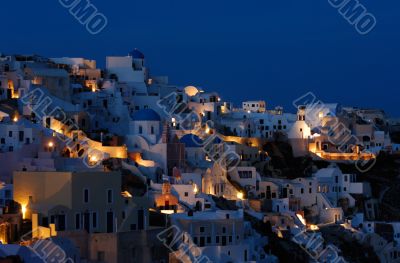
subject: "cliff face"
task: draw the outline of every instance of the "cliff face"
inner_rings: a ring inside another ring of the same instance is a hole
[[[277,141],[266,144],[263,148],[268,153],[271,160],[271,169],[280,176],[285,178],[292,179],[300,177],[304,177],[310,175],[312,165],[312,161],[310,157],[294,157],[293,153],[292,148],[289,143]]]

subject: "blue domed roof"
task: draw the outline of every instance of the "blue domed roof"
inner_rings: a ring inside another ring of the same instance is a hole
[[[136,48],[130,52],[129,55],[130,56],[134,58],[135,59],[144,59],[145,57],[143,53],[137,49]]]
[[[133,121],[161,121],[160,115],[158,113],[151,109],[142,109],[144,110],[140,110],[134,113],[133,113],[131,117]]]
[[[185,147],[191,148],[195,148],[202,147],[203,145],[203,141],[197,136],[193,134],[186,134],[188,135],[184,135],[180,140],[180,142],[185,144]]]

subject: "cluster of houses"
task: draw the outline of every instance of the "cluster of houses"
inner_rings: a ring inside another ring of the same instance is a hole
[[[245,101],[240,109],[225,101],[215,92],[207,92],[198,87],[169,85],[167,76],[153,76],[147,67],[144,54],[135,48],[126,56],[107,57],[105,69],[97,68],[96,61],[79,58],[46,58],[35,55],[0,55],[0,226],[0,258],[20,257],[23,262],[41,262],[55,257],[64,262],[205,262],[279,262],[278,258],[265,248],[271,242],[256,230],[248,219],[252,218],[267,226],[279,237],[289,239],[304,231],[318,231],[318,225],[343,224],[361,233],[376,233],[382,224],[376,222],[379,201],[373,197],[370,185],[353,174],[344,174],[336,164],[374,160],[382,151],[391,154],[399,152],[399,145],[392,143],[388,133],[394,126],[381,110],[344,107],[338,104],[310,103],[297,103],[294,113],[285,112],[281,106],[269,110],[265,101]],[[290,145],[295,157],[309,157],[331,163],[321,170],[313,166],[310,175],[294,179],[266,175],[261,167],[271,166],[271,157],[264,146],[282,140]],[[386,248],[383,262],[392,262],[400,256],[398,223],[389,223],[393,230],[391,248]],[[39,250],[49,244],[63,252]]]

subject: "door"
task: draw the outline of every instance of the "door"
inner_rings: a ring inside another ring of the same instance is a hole
[[[267,199],[271,199],[272,195],[271,197],[271,187],[269,186],[267,186],[266,193],[266,197]]]
[[[107,212],[107,233],[111,233],[115,230],[113,229],[114,223],[114,216],[113,212]]]
[[[140,209],[142,210],[138,210],[138,230],[143,230],[144,228],[144,210]]]
[[[287,188],[283,188],[283,198],[287,198]]]
[[[66,227],[66,219],[65,215],[58,215],[57,218],[57,231],[65,231]]]
[[[226,237],[227,236],[222,236],[222,246],[226,246],[226,241],[227,243]]]
[[[90,213],[86,212],[85,214],[84,212],[84,228],[89,234],[90,232]]]
[[[205,245],[205,237],[200,237],[200,247],[204,247]]]
[[[46,120],[46,128],[50,128],[51,124],[51,117],[47,117]]]

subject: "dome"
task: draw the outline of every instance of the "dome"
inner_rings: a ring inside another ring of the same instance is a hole
[[[184,90],[187,95],[191,97],[196,95],[199,91],[196,87],[192,86],[186,86]]]
[[[158,113],[151,109],[142,109],[144,110],[140,110],[134,113],[133,113],[131,117],[133,121],[161,121],[160,115]]]
[[[180,140],[180,142],[185,144],[185,147],[190,148],[195,148],[202,147],[203,145],[203,141],[197,136],[193,134],[186,134],[188,135],[184,135]]]
[[[130,56],[134,58],[132,59],[143,59],[145,58],[143,53],[137,49],[136,48],[130,52],[129,55]]]

